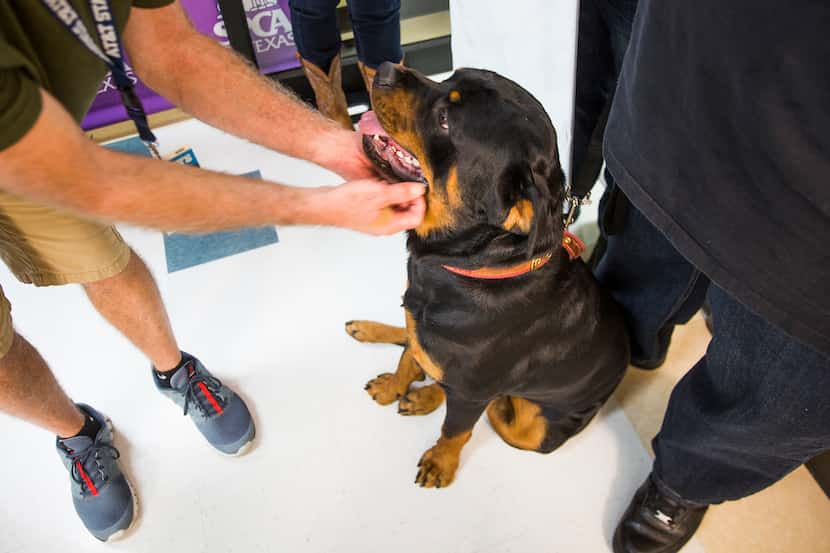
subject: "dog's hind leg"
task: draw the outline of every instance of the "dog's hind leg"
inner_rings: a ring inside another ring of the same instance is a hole
[[[356,340],[367,343],[389,343],[403,346],[407,346],[407,331],[405,328],[392,326],[371,321],[348,321],[345,326],[347,333]]]
[[[488,418],[495,431],[510,445],[517,448],[545,453],[550,453],[562,445],[571,437],[579,433],[593,418],[601,406],[602,401],[585,409],[564,414],[553,409],[523,398],[512,396],[503,396],[491,402],[487,409]]]
[[[406,348],[401,356],[395,373],[387,373],[381,374],[367,383],[365,388],[374,401],[382,405],[387,405],[402,397],[407,393],[412,382],[424,380],[425,376],[423,371],[415,360],[410,349]]]
[[[490,402],[487,408],[488,419],[496,432],[505,442],[514,447],[527,450],[538,450],[544,441],[547,433],[547,420],[542,414],[541,405],[519,397],[509,395],[500,397]]]
[[[487,405],[486,401],[481,402],[468,400],[453,394],[452,390],[446,389],[447,411],[442,429],[441,436],[433,447],[425,452],[418,463],[419,470],[414,482],[422,487],[446,487],[452,483],[459,465],[461,450],[470,438],[475,424],[480,417]]]

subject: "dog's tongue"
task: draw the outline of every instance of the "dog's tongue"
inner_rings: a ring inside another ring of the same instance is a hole
[[[358,124],[358,129],[360,133],[368,135],[378,135],[387,136],[387,133],[383,129],[380,124],[374,111],[367,111],[362,116]]]

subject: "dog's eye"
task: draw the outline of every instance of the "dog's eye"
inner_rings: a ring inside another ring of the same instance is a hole
[[[447,111],[446,109],[441,109],[439,112],[439,124],[442,129],[447,130],[448,130],[449,126],[448,122]]]

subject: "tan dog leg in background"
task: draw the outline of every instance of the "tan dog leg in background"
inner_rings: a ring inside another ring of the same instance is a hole
[[[399,399],[398,413],[405,416],[422,415],[429,414],[441,406],[445,399],[445,394],[443,388],[437,383],[428,385],[417,388],[411,390]]]
[[[356,340],[367,343],[388,343],[400,345],[405,347],[395,373],[382,373],[367,383],[365,388],[374,401],[382,405],[387,405],[406,395],[412,382],[424,380],[424,373],[415,361],[413,356],[408,346],[407,333],[406,329],[369,321],[351,321],[346,324],[346,331]]]
[[[371,397],[378,403],[382,405],[387,405],[406,395],[412,382],[423,380],[426,376],[415,361],[409,349],[405,349],[401,357],[395,373],[382,373],[367,383],[365,388]]]

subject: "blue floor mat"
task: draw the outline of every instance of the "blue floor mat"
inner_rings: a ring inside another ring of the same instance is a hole
[[[106,144],[107,148],[144,157],[152,157],[150,152],[142,141],[137,136],[132,138],[126,139]]]
[[[170,233],[164,235],[164,241],[168,271],[170,273],[247,251],[273,244],[278,243],[278,236],[274,227],[259,228],[220,232],[201,235]],[[244,175],[253,178],[260,178],[259,170]]]
[[[279,239],[275,227],[265,227],[196,235],[177,233],[164,233],[164,242],[168,272],[170,273],[269,245],[278,243]],[[110,144],[107,147],[128,153],[150,157],[148,150],[137,137]],[[198,166],[198,161],[190,150],[174,157],[173,161]],[[261,178],[260,171],[254,171],[243,175],[253,178]]]

